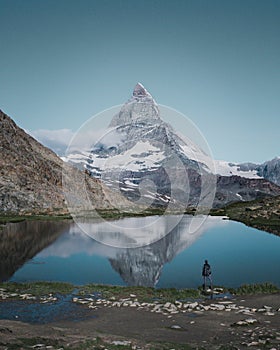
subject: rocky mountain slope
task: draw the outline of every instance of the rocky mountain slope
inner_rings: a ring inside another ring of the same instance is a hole
[[[214,203],[215,203],[214,207],[222,207],[226,204],[237,202],[245,202],[268,197],[272,197],[280,194],[280,187],[273,183],[265,179],[259,178],[246,178],[234,175],[235,176],[217,176],[217,189]]]
[[[90,200],[91,204],[94,208],[109,209],[113,208],[111,201],[110,191],[96,179],[88,177],[82,172],[75,168],[68,166],[66,173],[66,177],[68,180],[68,185],[66,189],[66,194],[62,182],[62,176],[64,165],[63,161],[53,152],[39,143],[22,129],[18,127],[14,121],[0,110],[0,214],[64,214],[68,212],[68,208],[64,197],[70,195],[80,203]],[[84,184],[86,184],[86,193],[83,189]],[[116,200],[123,201],[119,196]]]
[[[258,165],[255,166],[255,170],[259,176],[260,176],[280,186],[280,158],[278,157],[277,157],[273,159],[262,164]]]

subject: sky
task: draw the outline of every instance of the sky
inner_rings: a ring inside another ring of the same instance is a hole
[[[160,0],[0,0],[0,48],[0,108],[17,122],[19,126],[41,138],[46,143],[62,143],[85,122],[92,116],[103,110],[127,102],[136,83],[141,82],[159,103],[175,109],[189,117],[205,137],[215,158],[236,162],[253,162],[260,163],[280,155],[280,68],[280,0]]]

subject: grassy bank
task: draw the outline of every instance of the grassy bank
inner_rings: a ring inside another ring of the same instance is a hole
[[[125,211],[101,209],[93,212],[87,212],[81,213],[81,218],[87,219],[96,219],[100,218],[109,219],[118,219],[128,217],[142,217],[167,214],[164,209],[158,208],[152,208],[137,212],[135,211]],[[63,220],[68,220],[73,218],[70,214],[54,214],[50,215],[41,213],[43,214],[30,215],[28,214],[20,215],[16,214],[12,214],[0,215],[0,225],[4,225],[8,223],[15,223],[24,221],[29,220],[29,221],[42,220],[48,220],[52,221]],[[177,212],[167,213],[170,214],[178,214]]]
[[[272,233],[280,236],[280,196],[276,197],[262,198],[254,201],[233,203],[223,208],[213,209],[210,211],[210,215],[215,216],[226,216],[235,221],[241,222],[248,226]],[[119,219],[127,217],[143,217],[157,215],[170,215],[183,214],[179,211],[167,211],[163,208],[149,208],[140,211],[128,210],[124,211],[100,209],[93,212],[85,212],[81,213],[81,218],[87,219],[97,219],[101,218],[110,220]],[[0,215],[0,229],[7,223],[15,223],[27,220],[49,220],[54,221],[61,220],[72,219],[71,215],[67,214],[62,215],[58,214],[47,215],[42,213],[37,215],[17,215],[12,214]],[[197,210],[194,208],[189,208],[183,213],[191,215],[197,214]],[[201,210],[201,214],[206,214],[209,212]]]
[[[32,221],[48,220],[52,221],[63,220],[68,220],[73,218],[69,215],[46,215],[42,214],[40,215],[4,215],[0,216],[0,225],[4,225],[8,223],[16,223],[28,220]]]
[[[82,296],[95,293],[98,297],[106,299],[115,298],[115,299],[126,298],[132,295],[136,295],[139,301],[146,302],[157,300],[163,302],[169,301],[174,302],[177,300],[196,299],[208,297],[203,291],[201,287],[194,289],[161,288],[161,289],[145,287],[138,287],[116,286],[92,284],[81,286],[75,286],[69,283],[55,282],[41,282],[23,283],[5,282],[0,284],[0,288],[5,289],[7,292],[12,293],[22,294],[26,293],[38,296],[49,294],[70,294],[74,293]],[[249,295],[266,294],[279,293],[280,289],[276,286],[270,283],[265,283],[261,284],[251,284],[243,285],[237,288],[218,287],[224,293],[228,292],[234,295]]]
[[[252,227],[275,234],[280,236],[280,196],[275,197],[264,198],[248,202],[240,202],[231,204],[223,208],[219,209],[215,209],[211,210],[210,215],[223,215],[227,216],[232,220],[244,223],[246,225]]]
[[[157,208],[149,208],[137,211],[131,210],[126,210],[122,211],[115,209],[97,209],[93,211],[85,212],[80,212],[80,217],[84,219],[96,219],[100,218],[107,219],[119,219],[129,217],[142,217],[158,215],[180,215],[184,214],[193,215],[197,213],[197,210],[194,208],[190,208],[186,209],[183,214],[182,210],[174,211],[169,211],[164,208],[159,207]],[[59,220],[72,219],[72,216],[69,214],[45,214],[43,213],[34,215],[30,214],[22,214],[24,215],[13,214],[0,214],[0,225],[3,225],[7,223],[15,223],[27,220]],[[200,214],[204,214],[205,210],[202,210]],[[205,212],[208,213],[208,211]]]

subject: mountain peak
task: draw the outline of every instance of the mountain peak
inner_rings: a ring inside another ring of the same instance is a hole
[[[151,95],[145,88],[142,84],[138,82],[135,87],[133,91],[133,96],[136,97],[151,97]]]
[[[140,122],[157,122],[161,121],[160,117],[160,113],[157,105],[152,96],[141,83],[137,82],[133,91],[133,95],[122,107],[119,113],[114,116],[109,126],[110,127],[123,126],[131,123]]]

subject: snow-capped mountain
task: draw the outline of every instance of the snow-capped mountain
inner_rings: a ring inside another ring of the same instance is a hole
[[[256,166],[255,170],[256,170],[259,175],[268,180],[280,186],[280,157],[275,157],[275,158],[260,165]]]
[[[215,161],[216,173],[220,175],[226,176],[230,176],[235,175],[247,178],[253,178],[258,179],[262,178],[268,180],[273,183],[280,185],[280,157],[276,157],[273,159],[265,162],[261,164],[247,163],[234,163],[223,161]]]
[[[258,174],[257,170],[253,167],[246,166],[241,164],[238,164],[230,162],[218,160],[215,160],[215,166],[216,174],[224,176],[232,176],[234,175],[246,178],[253,179],[258,179],[263,178]]]
[[[89,175],[100,179],[113,190],[120,192],[131,201],[146,206],[160,206],[176,208],[197,207],[212,207],[214,200],[214,206],[221,206],[230,202],[253,199],[263,196],[280,194],[280,188],[263,179],[260,171],[256,168],[220,161],[213,161],[209,154],[187,136],[182,136],[169,124],[162,119],[160,109],[151,95],[141,84],[137,83],[133,91],[132,97],[122,106],[120,110],[112,119],[106,131],[98,141],[92,145],[90,150],[77,152],[68,154],[64,159],[84,168]]]
[[[92,148],[85,166],[88,173],[95,177],[100,178],[109,186],[119,191],[131,200],[140,204],[151,205],[161,205],[166,206],[172,203],[176,206],[197,206],[202,194],[205,207],[214,197],[215,178],[213,176],[213,163],[210,157],[190,140],[177,134],[171,125],[162,120],[158,106],[150,94],[141,84],[137,83],[134,89],[132,97],[123,105],[119,113],[114,116],[106,133]],[[205,193],[204,183],[208,186]]]

